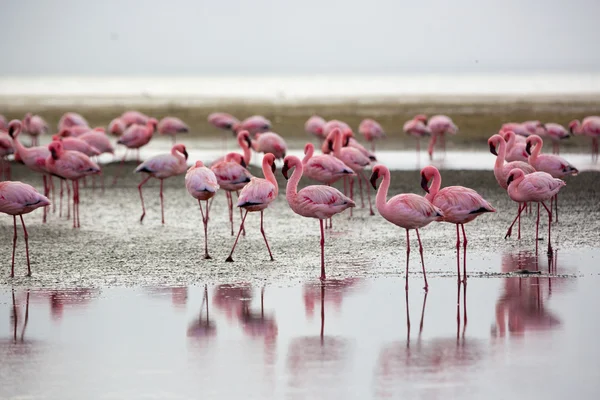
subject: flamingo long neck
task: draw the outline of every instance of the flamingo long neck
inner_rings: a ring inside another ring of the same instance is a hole
[[[535,163],[540,153],[544,143],[536,138],[534,141],[533,146],[534,144],[531,154],[529,158],[531,161]]]
[[[384,171],[383,175],[383,179],[381,184],[377,192],[376,199],[376,205],[378,210],[383,210],[387,208],[387,197],[391,179],[389,171]]]
[[[441,185],[441,176],[438,170],[434,170],[433,177],[433,181],[429,189],[429,194],[426,195],[426,198],[431,201],[437,194],[439,192]]]
[[[17,128],[12,137],[14,145],[18,153],[23,154],[27,154],[30,150],[21,144],[19,139],[18,136],[20,133],[22,128]]]
[[[310,144],[306,146],[305,151],[305,156],[302,161],[302,164],[306,164],[312,157],[314,153],[314,146],[311,144]]]
[[[336,155],[336,157],[340,155],[342,144],[342,134],[340,130],[337,130],[334,136],[334,155]]]
[[[298,184],[302,176],[303,172],[303,167],[302,163],[295,163],[289,167],[295,167],[294,171],[292,175],[288,181],[286,188],[286,197],[289,203],[294,199],[297,194],[297,190]]]
[[[173,149],[172,148],[171,153],[180,163],[184,163],[187,161],[185,157],[182,153],[180,153],[178,149]]]
[[[277,197],[278,193],[278,183],[266,158],[264,158],[262,168],[265,179],[272,183],[275,187],[275,197]]]
[[[245,139],[243,137],[239,137],[241,138],[238,138],[238,143],[241,148],[243,151],[243,158],[246,165],[249,165],[251,160],[251,154],[252,154],[249,146]]]
[[[509,135],[509,140],[508,138],[507,145],[508,149],[512,149],[512,148],[514,144],[516,139],[516,135],[514,133]]]
[[[505,162],[506,154],[506,148],[507,146],[505,140],[499,140],[499,149],[495,164],[495,167],[499,169],[503,167]]]

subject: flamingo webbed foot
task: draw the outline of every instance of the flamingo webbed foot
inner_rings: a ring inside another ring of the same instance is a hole
[[[204,259],[212,259],[212,258],[209,254],[205,254]]]
[[[229,262],[234,262],[233,258],[231,257],[233,256],[230,256],[224,261]]]

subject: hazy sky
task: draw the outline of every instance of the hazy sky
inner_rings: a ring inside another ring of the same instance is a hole
[[[170,74],[236,74],[449,72],[559,70],[599,71],[600,0],[510,0],[496,1],[474,0],[301,0],[138,0],[0,0],[3,33],[0,42],[0,75],[79,74],[83,75]]]

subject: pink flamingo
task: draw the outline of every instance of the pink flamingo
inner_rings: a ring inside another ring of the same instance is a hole
[[[108,128],[108,132],[112,135],[118,137],[119,137],[123,134],[126,129],[126,126],[123,120],[119,117],[118,117],[110,121]]]
[[[426,125],[427,119],[426,115],[419,114],[412,119],[406,122],[403,127],[404,132],[413,137],[416,138],[416,142],[417,160],[419,160],[420,148],[420,139],[431,135],[431,129]]]
[[[58,125],[58,131],[61,131],[66,128],[71,128],[75,126],[81,126],[89,128],[89,124],[85,118],[79,114],[74,112],[66,112],[60,119]]]
[[[413,229],[416,231],[425,285],[423,289],[428,290],[423,253],[423,249],[418,229],[423,228],[444,215],[442,211],[425,198],[415,194],[400,194],[393,197],[387,202],[388,192],[391,180],[390,173],[386,166],[379,164],[374,167],[370,180],[373,188],[377,190],[376,201],[376,206],[380,214],[388,221],[406,230],[407,245],[406,252],[406,273],[405,290],[408,290],[408,277],[410,246],[409,230]],[[376,183],[380,176],[384,178],[378,190],[376,189]]]
[[[259,133],[269,132],[271,130],[272,126],[270,121],[264,117],[259,115],[254,115],[243,120],[239,125],[235,127],[235,131],[243,130],[247,130],[253,136]]]
[[[97,156],[100,154],[100,151],[96,148],[87,143],[87,142],[75,137],[62,137],[58,135],[52,135],[52,141],[60,141],[62,144],[64,149],[68,151],[77,151],[87,155],[88,157]]]
[[[174,117],[163,117],[158,124],[157,131],[162,135],[171,135],[173,143],[174,145],[176,141],[176,134],[188,133],[189,129],[188,125],[184,123],[181,119]]]
[[[246,209],[235,241],[230,254],[226,260],[228,262],[233,262],[232,256],[243,228],[246,217],[249,212],[256,212],[260,211],[261,217],[261,232],[265,242],[271,261],[274,260],[264,231],[263,220],[263,211],[277,198],[278,192],[278,185],[274,175],[275,169],[275,155],[268,153],[263,157],[262,166],[263,174],[265,178],[260,178],[252,177],[250,182],[242,189],[239,196],[237,206]]]
[[[548,232],[548,256],[552,257],[551,236],[552,211],[546,206],[544,202],[551,199],[557,195],[561,187],[566,185],[565,181],[560,180],[545,172],[539,171],[525,175],[523,171],[519,169],[515,169],[510,172],[507,180],[509,197],[514,201],[519,203],[530,202],[538,202],[538,215],[536,225],[536,250],[537,248],[539,225],[539,202],[543,205],[547,212],[549,217]]]
[[[78,137],[78,139],[85,142],[89,145],[98,150],[100,154],[109,153],[114,155],[114,148],[111,143],[109,138],[105,133],[103,128],[94,128],[94,129]]]
[[[600,128],[600,116],[589,116],[584,118],[582,122],[578,120],[574,120],[569,123],[569,130],[572,134],[588,136],[592,138],[592,161],[594,162],[598,160],[599,148]]]
[[[379,123],[372,119],[368,118],[362,120],[358,128],[358,132],[365,137],[366,140],[371,143],[371,151],[375,153],[375,141],[385,138],[386,135],[385,132]]]
[[[163,225],[165,223],[164,218],[163,185],[165,179],[185,173],[187,169],[187,163],[188,154],[183,144],[177,144],[172,147],[170,154],[163,154],[152,157],[140,164],[135,170],[136,173],[144,172],[149,175],[141,181],[138,186],[142,207],[142,214],[139,221],[142,222],[146,213],[142,191],[142,187],[149,179],[153,177],[160,180],[160,189],[161,219]]]
[[[316,115],[312,115],[305,123],[304,128],[306,132],[313,135],[321,141],[325,139],[323,128],[326,122],[322,117]]]
[[[206,167],[204,165],[201,161],[196,161],[195,165],[189,168],[185,177],[185,184],[189,194],[198,201],[204,227],[205,245],[205,259],[211,259],[211,258],[208,252],[207,231],[207,225],[209,217],[209,204],[208,200],[214,196],[219,188],[216,177],[213,171]],[[204,213],[201,201],[205,200],[206,214]]]
[[[507,144],[506,154],[505,161],[510,162],[517,161],[528,162],[528,155],[525,149],[526,145],[526,141],[525,137],[514,134],[516,132],[510,131],[501,131],[500,134],[505,140]]]
[[[279,135],[273,132],[265,132],[263,133],[257,133],[254,140],[252,140],[252,147],[256,152],[263,153],[271,153],[278,159],[283,159],[286,154],[287,146],[283,138]],[[252,134],[251,130],[249,134]]]
[[[5,158],[9,155],[14,153],[13,143],[9,135],[3,131],[0,131],[0,174],[4,180],[10,180],[10,175],[11,171],[10,166],[10,162]]]
[[[445,139],[445,135],[448,134],[455,135],[458,131],[458,127],[455,125],[450,117],[443,115],[434,115],[427,120],[427,125],[431,132],[431,137],[430,142],[428,148],[428,153],[430,157],[430,160],[433,159],[433,153],[434,147],[439,136],[441,142],[442,150],[445,154],[446,146]]]
[[[505,123],[502,125],[499,133],[502,134],[503,132],[512,131],[517,135],[524,137],[528,137],[530,133],[527,128],[523,123],[513,122],[508,122],[510,123]]]
[[[15,155],[15,159],[21,160],[27,167],[35,172],[41,173],[43,178],[44,191],[44,195],[48,196],[52,185],[52,181],[47,168],[46,167],[46,160],[50,153],[47,147],[41,146],[31,147],[27,148],[21,144],[17,136],[21,133],[22,127],[21,121],[17,120],[13,120],[9,123],[8,132],[13,141],[13,146]],[[43,223],[45,223],[47,219],[47,208],[44,208],[43,217]]]
[[[543,146],[543,140],[537,135],[530,135],[527,139],[526,150],[529,155],[529,164],[535,168],[536,170],[548,173],[555,178],[564,178],[570,175],[576,176],[579,171],[565,159],[557,155],[544,154],[540,154]],[[552,209],[552,202],[554,201],[556,213],[556,222],[558,222],[558,199],[556,195],[550,205]],[[533,145],[533,150],[530,149]]]
[[[361,178],[363,179],[367,187],[367,192],[370,211],[370,215],[374,215],[371,203],[370,192],[369,186],[363,171],[372,161],[359,150],[353,147],[342,147],[342,133],[339,128],[335,128],[333,132],[334,137],[334,141],[333,145],[334,149],[334,156],[342,161],[356,173],[359,184],[359,188],[362,197],[362,187]],[[351,178],[350,183],[350,198],[353,198],[353,181]],[[362,205],[364,208],[364,201]]]
[[[122,170],[129,150],[137,149],[137,162],[140,162],[140,153],[139,149],[145,145],[151,140],[156,129],[157,120],[151,117],[145,125],[140,125],[136,124],[129,126],[121,136],[117,142],[117,144],[122,144],[127,148],[120,163],[120,169]],[[112,183],[115,185],[120,174],[116,174]]]
[[[95,163],[86,155],[77,151],[69,151],[64,149],[61,141],[54,141],[47,146],[50,154],[46,160],[46,167],[50,173],[64,179],[72,181],[73,189],[73,228],[80,228],[79,204],[80,200],[79,191],[79,179],[91,175],[97,174],[101,172],[100,167]]]
[[[545,125],[543,124],[538,120],[529,120],[531,121],[526,121],[522,123],[523,128],[524,127],[528,134],[525,136],[528,136],[534,134],[540,135],[544,135],[546,131]]]
[[[242,155],[238,153],[230,153],[226,155],[225,160],[213,164],[210,168],[215,174],[217,178],[217,181],[221,189],[225,190],[226,196],[228,202],[229,216],[231,227],[231,235],[234,236],[233,221],[233,205],[232,192],[237,192],[245,187],[251,180],[252,176],[246,168],[247,164],[246,164]]]
[[[497,156],[494,168],[494,175],[499,185],[505,190],[508,188],[507,179],[510,172],[515,168],[520,169],[526,174],[535,172],[535,169],[527,163],[521,161],[505,162],[506,152],[506,143],[503,137],[499,134],[495,134],[488,139],[489,148],[491,153]],[[518,227],[518,239],[521,239],[520,224],[520,217],[518,217],[519,224]],[[511,225],[508,230],[505,238],[510,237],[513,225]],[[520,215],[520,208],[527,205],[518,204],[518,215]]]
[[[428,194],[424,197],[441,210],[443,214],[441,221],[452,223],[456,225],[457,241],[456,245],[457,253],[457,260],[458,278],[460,282],[460,241],[459,226],[461,227],[463,236],[463,280],[466,284],[467,277],[466,268],[466,259],[467,239],[464,224],[469,222],[484,213],[497,211],[492,206],[475,191],[469,188],[458,186],[448,186],[440,190],[441,184],[441,176],[437,168],[433,166],[427,166],[421,172],[421,186]],[[431,187],[428,187],[429,182],[433,180]]]
[[[87,126],[74,126],[69,128],[65,128],[60,131],[59,130],[59,135],[63,137],[78,137],[89,132],[93,129]]]
[[[40,135],[48,133],[49,127],[45,120],[41,116],[37,115],[33,115],[27,112],[23,120],[23,127],[26,132],[32,137],[32,146],[38,146],[38,139]]]
[[[11,274],[10,277],[14,277],[15,254],[17,238],[17,231],[16,216],[19,215],[23,229],[26,248],[28,273],[27,276],[31,276],[31,272],[28,243],[28,235],[23,218],[23,214],[27,214],[40,207],[48,206],[50,203],[47,197],[40,194],[30,185],[17,181],[5,181],[0,183],[0,212],[13,216],[13,223],[14,229],[13,244]]]
[[[230,114],[222,112],[217,112],[215,113],[211,113],[208,117],[208,122],[212,125],[219,129],[235,132],[238,129],[240,122],[239,120]]]
[[[356,140],[352,131],[348,131],[343,134],[343,139],[344,146],[351,147],[358,149],[364,155],[370,159],[370,161],[377,161],[377,159],[373,152],[372,152],[367,149],[360,143]]]
[[[151,118],[144,114],[138,111],[127,111],[122,114],[121,117],[122,122],[124,123],[126,127],[130,127],[132,125],[146,125]]]
[[[559,146],[560,146],[559,142],[564,139],[570,138],[570,132],[563,126],[557,123],[547,123],[543,125],[545,129],[543,133],[544,136],[549,137],[553,144],[553,154],[559,154],[560,151]]]
[[[293,168],[295,169],[290,180],[288,181],[286,189],[286,197],[289,205],[296,214],[306,217],[319,219],[321,234],[321,280],[325,280],[324,242],[325,244],[323,225],[323,220],[330,219],[334,215],[343,212],[346,208],[355,207],[354,201],[344,195],[338,190],[329,186],[319,185],[308,186],[302,189],[298,193],[298,185],[303,173],[303,165],[299,158],[292,156],[287,156],[284,160],[284,165],[282,171],[283,176],[288,180],[288,171]]]

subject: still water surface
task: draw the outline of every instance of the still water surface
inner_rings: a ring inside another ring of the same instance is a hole
[[[403,278],[355,279],[282,285],[251,286],[243,282],[205,287],[80,289],[68,291],[37,291],[24,289],[0,290],[0,398],[76,398],[80,399],[147,398],[176,399],[209,398],[494,398],[528,398],[563,399],[570,395],[582,399],[599,398],[600,345],[597,339],[600,317],[597,311],[599,275],[590,263],[580,265],[563,256],[556,264],[527,252],[508,252],[499,259],[498,273],[523,270],[543,272],[498,278],[476,278],[461,286],[451,277],[431,280],[428,295],[419,289],[423,278],[415,276],[406,295]],[[594,252],[586,255],[585,260],[594,259]]]

